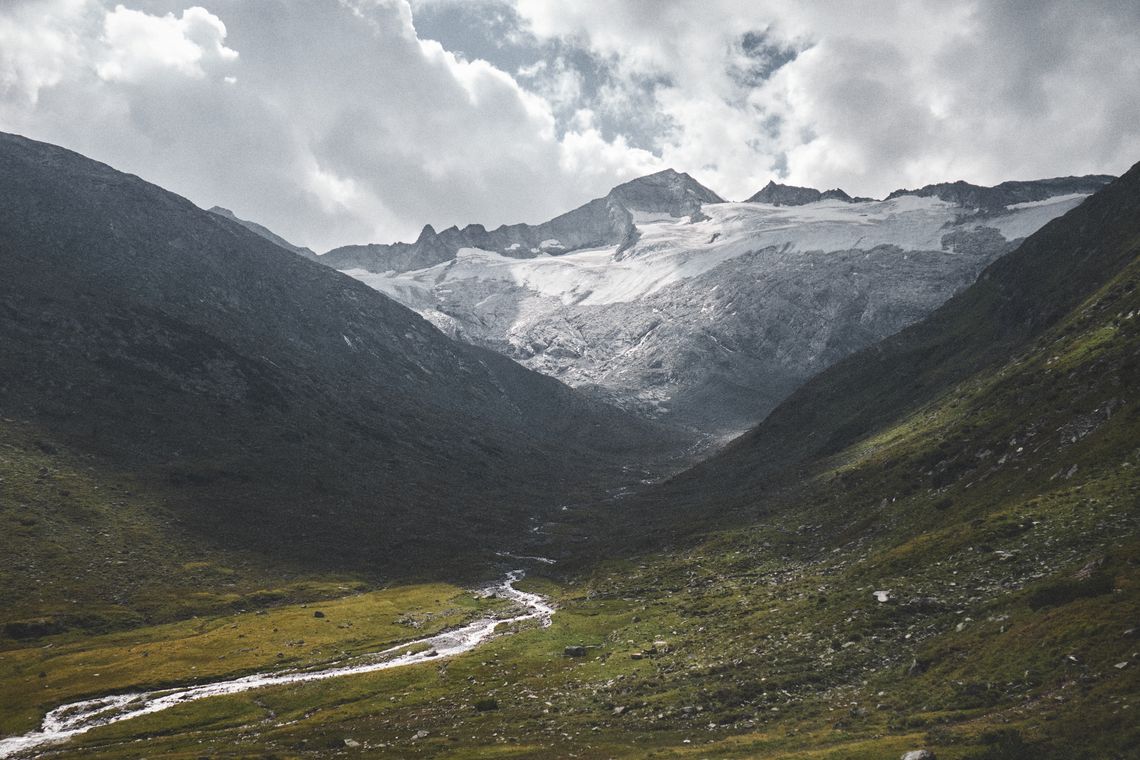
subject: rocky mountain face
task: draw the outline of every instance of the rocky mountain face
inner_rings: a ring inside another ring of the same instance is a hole
[[[491,251],[514,258],[530,258],[542,255],[558,255],[574,250],[604,246],[628,247],[636,238],[635,214],[647,214],[686,217],[698,212],[703,204],[724,202],[721,198],[686,174],[666,170],[619,185],[605,196],[539,225],[505,225],[491,231],[478,224],[449,228],[438,234],[431,225],[426,225],[415,242],[386,245],[345,246],[325,253],[321,261],[337,269],[360,269],[375,273],[390,271],[400,272],[427,267],[454,259],[459,250],[469,248]]]
[[[465,552],[507,545],[526,530],[531,516],[592,491],[643,478],[633,466],[643,453],[672,444],[660,430],[594,401],[490,351],[450,340],[416,314],[354,279],[283,250],[253,232],[161,189],[63,149],[8,134],[0,137],[0,346],[0,408],[6,421],[27,425],[46,441],[102,460],[168,494],[174,521],[215,540],[305,562],[357,563],[409,573],[447,568]]]
[[[961,181],[928,185],[915,190],[899,189],[888,195],[887,200],[905,196],[932,197],[976,211],[1001,212],[1016,204],[1042,201],[1060,196],[1077,194],[1086,195],[1096,192],[1114,179],[1108,175],[1087,175],[1079,177],[1064,177],[1030,181],[1008,181],[992,187],[980,186]],[[745,202],[785,206],[805,205],[825,200],[838,200],[848,202],[867,202],[875,199],[860,197],[853,198],[840,188],[822,191],[813,188],[785,185],[770,181],[766,186],[749,198]]]
[[[922,190],[878,201],[769,185],[766,202],[725,203],[681,174],[663,173],[615,188],[608,196],[547,224],[529,239],[555,234],[566,246],[589,243],[585,250],[505,250],[500,241],[486,245],[460,231],[422,235],[417,247],[450,234],[455,240],[433,248],[433,265],[407,271],[376,271],[391,264],[343,267],[346,272],[416,310],[450,336],[500,352],[530,367],[644,416],[723,438],[753,425],[803,381],[846,356],[916,322],[972,282],[983,269],[1050,220],[1075,207],[1106,179],[1050,180],[974,195],[1034,200],[981,209]],[[590,233],[574,239],[552,227],[584,219],[620,218],[620,224],[589,227]],[[346,259],[324,257],[322,261],[341,267]]]
[[[277,245],[311,260],[317,260],[317,254],[309,248],[294,245],[258,223],[239,218],[231,210],[218,206],[214,206],[207,210],[210,212],[234,222]]]

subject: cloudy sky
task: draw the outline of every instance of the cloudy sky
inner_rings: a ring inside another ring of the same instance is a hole
[[[0,0],[0,129],[64,145],[176,191],[205,207],[218,203],[320,252],[339,244],[414,238],[422,224],[538,222],[600,195],[622,181],[669,166],[687,172],[729,199],[743,199],[772,179],[878,197],[894,189],[953,179],[983,183],[1092,172],[1121,173],[1140,157],[1140,3],[1056,0],[807,2],[796,0],[36,0]]]

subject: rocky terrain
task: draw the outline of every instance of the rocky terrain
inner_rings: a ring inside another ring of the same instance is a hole
[[[961,186],[934,186],[881,201],[848,198],[844,193],[769,186],[766,202],[723,203],[683,175],[663,173],[621,186],[596,203],[623,209],[624,227],[587,226],[591,235],[572,239],[548,226],[531,229],[529,241],[558,234],[559,245],[510,248],[500,236],[488,242],[468,229],[435,235],[428,229],[413,246],[424,261],[395,260],[402,248],[388,247],[383,259],[349,258],[342,250],[320,258],[414,309],[450,336],[488,348],[638,414],[718,438],[732,436],[756,422],[806,379],[842,358],[917,321],[973,281],[984,268],[1050,220],[1070,210],[1109,179],[1103,177],[1051,180],[961,191]],[[584,215],[591,204],[559,220]],[[995,197],[1009,202],[995,211]]]

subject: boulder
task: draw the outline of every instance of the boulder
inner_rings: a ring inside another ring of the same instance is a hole
[[[568,646],[564,648],[563,655],[569,657],[584,657],[586,654],[586,646],[575,645],[577,646]]]
[[[901,760],[936,760],[936,756],[932,751],[925,749],[907,751],[901,756]]]

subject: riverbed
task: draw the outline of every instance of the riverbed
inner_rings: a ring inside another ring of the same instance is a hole
[[[466,625],[428,637],[412,641],[332,667],[318,670],[265,672],[193,686],[142,692],[116,694],[67,703],[48,712],[39,729],[24,735],[0,740],[0,758],[14,757],[43,746],[62,743],[96,728],[157,712],[189,702],[220,695],[229,695],[266,687],[307,682],[361,674],[433,661],[458,655],[473,649],[493,636],[500,626],[536,619],[543,627],[549,626],[555,608],[540,595],[519,590],[513,585],[525,575],[524,570],[513,570],[497,583],[484,589],[484,593],[513,601],[522,609],[519,613],[506,618],[482,618]]]

